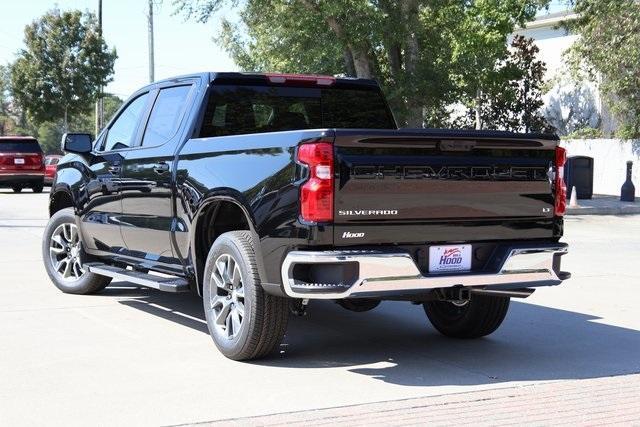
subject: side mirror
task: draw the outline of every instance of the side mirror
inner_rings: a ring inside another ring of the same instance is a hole
[[[65,133],[62,138],[61,145],[62,150],[66,152],[82,154],[91,152],[92,148],[92,136],[87,133]]]

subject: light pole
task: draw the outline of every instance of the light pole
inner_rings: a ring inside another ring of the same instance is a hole
[[[98,95],[95,106],[95,135],[96,137],[104,125],[104,114],[103,93],[103,89],[101,85],[98,89]],[[98,29],[99,37],[102,38],[102,0],[98,0],[98,9],[97,13],[98,19]]]
[[[149,80],[151,84],[154,80],[154,40],[153,17],[153,0],[148,0],[148,32],[149,64]]]

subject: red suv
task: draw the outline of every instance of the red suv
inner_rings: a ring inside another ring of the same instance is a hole
[[[45,158],[45,173],[44,182],[46,185],[50,185],[53,183],[57,169],[57,165],[62,157],[63,156],[57,155],[47,155]]]
[[[45,168],[42,151],[37,140],[32,137],[8,136],[4,136],[0,138],[0,187],[7,187],[12,188],[15,193],[20,192],[24,187],[29,187],[36,193],[43,192]]]

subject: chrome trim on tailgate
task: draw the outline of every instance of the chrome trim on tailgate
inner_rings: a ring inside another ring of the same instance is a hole
[[[568,247],[562,243],[555,246],[550,246],[510,249],[508,255],[499,270],[494,273],[468,273],[452,275],[442,274],[423,275],[408,252],[359,251],[292,251],[286,257],[281,269],[284,291],[288,296],[296,298],[325,299],[339,299],[371,294],[386,293],[400,294],[406,291],[428,290],[458,286],[469,287],[497,287],[517,284],[521,284],[523,288],[547,285],[556,285],[562,282],[553,268],[554,255],[567,253]],[[358,277],[353,284],[308,284],[295,280],[293,276],[294,266],[298,264],[323,264],[357,263],[359,267]],[[306,284],[314,291],[298,291],[304,289]],[[317,290],[324,287],[330,291],[324,292]],[[333,291],[341,287],[344,291]]]

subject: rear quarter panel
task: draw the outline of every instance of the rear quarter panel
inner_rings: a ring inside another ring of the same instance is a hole
[[[299,200],[300,168],[295,162],[295,150],[300,141],[326,136],[331,131],[321,130],[305,130],[191,139],[186,142],[178,156],[176,171],[176,209],[178,221],[175,235],[179,252],[184,256],[192,251],[191,243],[195,241],[194,235],[199,215],[212,201],[222,198],[232,199],[243,206],[249,216],[254,231],[258,234],[268,282],[279,283],[279,267],[287,250],[293,247],[306,245],[312,240],[317,243],[325,236],[327,244],[332,244],[332,231],[325,227],[311,227],[298,222]]]

